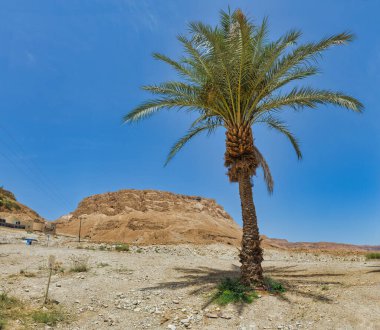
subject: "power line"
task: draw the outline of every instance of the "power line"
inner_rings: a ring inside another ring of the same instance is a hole
[[[21,156],[27,154],[24,149],[21,145],[4,126],[0,125],[0,128],[6,133],[9,138],[7,142],[3,135],[3,142],[4,146],[8,149],[8,155],[3,152],[0,152],[2,156],[10,162],[17,170],[21,172],[35,185],[40,189],[43,193],[48,195],[50,199],[54,200],[57,204],[62,204],[69,208],[70,207],[68,202],[65,198],[60,192],[56,185],[49,180],[35,164],[32,160],[27,161]],[[11,141],[12,143],[8,142]]]

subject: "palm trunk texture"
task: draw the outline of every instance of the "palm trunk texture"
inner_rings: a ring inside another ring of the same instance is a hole
[[[263,251],[260,245],[260,238],[255,207],[253,201],[251,177],[255,175],[258,165],[258,161],[253,146],[253,138],[252,131],[250,126],[243,126],[239,127],[228,127],[226,133],[226,142],[225,165],[228,169],[228,175],[231,182],[238,182],[241,202],[243,225],[243,233],[241,250],[240,254],[241,270],[241,279],[243,284],[250,286],[259,285],[263,285],[263,272],[261,264],[263,260]]]
[[[241,202],[243,225],[243,233],[241,250],[240,255],[242,283],[249,286],[255,285],[259,285],[263,283],[263,270],[261,264],[263,260],[263,251],[260,245],[260,238],[255,207],[253,200],[251,179],[249,173],[242,173],[239,177],[239,191]]]

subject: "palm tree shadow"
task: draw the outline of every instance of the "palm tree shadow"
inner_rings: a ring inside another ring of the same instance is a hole
[[[310,287],[319,288],[326,285],[342,285],[342,282],[330,280],[330,278],[338,278],[345,275],[341,273],[307,273],[307,269],[290,269],[296,266],[287,266],[285,267],[267,267],[265,270],[266,274],[283,283],[287,290],[290,293],[317,301],[328,303],[332,303],[334,301],[324,294],[315,292],[302,290],[303,287]],[[279,298],[289,301],[287,297],[283,296],[279,296]],[[319,278],[328,278],[328,280],[322,280]]]
[[[380,268],[378,269],[372,270],[367,272],[367,274],[370,273],[376,273],[380,272]]]
[[[222,270],[209,267],[189,268],[175,268],[173,269],[182,275],[177,280],[168,282],[163,282],[153,286],[144,288],[141,290],[151,290],[168,289],[173,290],[187,288],[193,289],[188,294],[195,295],[204,294],[210,297],[202,306],[202,310],[206,308],[213,302],[214,298],[210,294],[217,286],[223,278],[239,278],[240,274],[240,268],[236,265],[232,265],[231,270]],[[341,282],[336,281],[313,279],[319,277],[331,277],[336,278],[345,274],[331,273],[316,273],[308,274],[305,269],[297,269],[295,264],[283,267],[269,267],[265,268],[265,275],[271,277],[276,280],[281,282],[286,288],[289,293],[311,299],[319,302],[332,303],[332,299],[321,293],[302,290],[304,286],[313,286],[320,289],[322,285],[341,285]],[[293,303],[286,294],[274,294],[274,296],[283,301]],[[235,304],[236,311],[240,314],[242,313],[247,304]]]

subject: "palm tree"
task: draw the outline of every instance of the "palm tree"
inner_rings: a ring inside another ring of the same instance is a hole
[[[163,109],[182,109],[196,113],[197,117],[186,134],[174,144],[167,158],[167,163],[191,139],[202,132],[212,133],[219,127],[224,128],[226,139],[225,164],[230,182],[238,182],[243,222],[243,234],[240,253],[241,271],[241,282],[246,285],[263,285],[262,261],[263,257],[255,208],[252,192],[252,179],[258,167],[262,167],[266,184],[269,192],[273,192],[273,180],[266,161],[256,146],[252,128],[259,124],[263,124],[284,134],[294,148],[298,158],[302,156],[297,140],[284,123],[276,115],[285,109],[290,108],[297,110],[304,108],[314,108],[321,104],[330,104],[358,112],[362,111],[363,105],[354,98],[339,92],[308,87],[299,87],[295,83],[318,73],[318,63],[321,53],[333,46],[349,43],[354,36],[346,32],[332,35],[317,42],[298,44],[301,34],[297,29],[288,32],[275,41],[268,41],[268,23],[266,18],[257,27],[239,9],[232,12],[221,12],[219,25],[214,27],[198,22],[189,23],[190,36],[179,35],[178,39],[184,49],[184,56],[177,61],[158,53],[154,54],[155,58],[168,64],[178,72],[181,79],[143,87],[143,89],[158,96],[135,108],[124,117],[124,123],[135,122],[148,117]]]

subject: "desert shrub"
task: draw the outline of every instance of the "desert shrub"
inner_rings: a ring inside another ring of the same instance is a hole
[[[264,283],[267,288],[268,291],[274,293],[284,293],[286,290],[286,288],[279,282],[270,277],[265,277],[264,279]]]
[[[32,312],[31,316],[34,321],[38,323],[42,323],[50,326],[54,326],[59,322],[63,321],[65,319],[65,315],[61,310],[57,309],[46,309],[44,310],[40,309],[42,310],[37,310],[33,312]]]
[[[63,263],[59,261],[55,261],[54,265],[53,266],[53,270],[54,274],[62,274],[66,271],[65,270],[63,266]]]
[[[375,260],[380,259],[380,253],[374,252],[372,253],[370,253],[366,254],[366,259],[369,260]]]
[[[238,302],[247,303],[252,303],[254,299],[258,297],[255,291],[251,288],[242,284],[238,279],[224,278],[221,282],[217,287],[217,291],[213,297],[213,301],[220,305],[225,305],[231,303],[240,303]]]
[[[87,256],[82,256],[78,257],[71,257],[72,266],[70,269],[71,272],[87,272],[89,269],[88,263],[89,257]]]
[[[0,293],[0,330],[4,330],[7,323],[7,320],[12,320],[16,319],[20,317],[19,313],[18,313],[21,306],[21,302],[17,299],[13,297],[11,297],[6,293],[2,292],[4,293]]]
[[[25,270],[21,269],[20,272],[20,274],[24,276],[25,277],[36,277],[36,274],[32,272],[29,272]]]
[[[67,318],[67,316],[62,310],[55,307],[52,307],[40,309],[33,309],[32,306],[26,304],[17,298],[11,297],[6,293],[0,293],[0,330],[9,329],[14,329],[9,327],[8,323],[12,321],[20,320],[27,330],[30,328],[31,322],[43,323],[50,326],[53,326]]]
[[[127,244],[121,243],[123,244],[119,244],[115,246],[115,250],[119,252],[126,252],[130,250],[130,248],[128,244]]]
[[[6,309],[10,307],[18,302],[18,300],[12,297],[8,296],[8,294],[4,292],[0,294],[0,310]]]
[[[0,196],[0,207],[4,207],[8,210],[20,210],[20,207],[15,201],[11,200],[6,197],[4,197]]]

